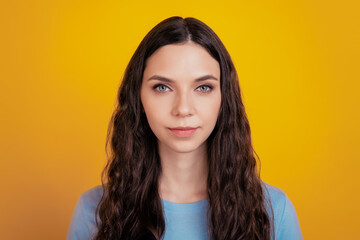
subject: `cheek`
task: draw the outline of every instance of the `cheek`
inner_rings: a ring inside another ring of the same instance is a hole
[[[143,107],[148,118],[149,119],[159,119],[161,120],[166,114],[169,110],[170,105],[172,100],[167,97],[161,97],[149,91],[146,91],[142,94],[141,99]]]
[[[148,102],[144,104],[144,108],[147,119],[148,119],[149,123],[154,121],[154,119],[155,121],[158,115],[157,112],[159,110],[156,106],[156,105],[149,102]]]
[[[216,121],[217,118],[219,113],[221,103],[221,99],[218,95],[217,97],[209,99],[200,103],[198,106],[199,112],[201,112],[202,118],[207,121],[209,122],[213,122]]]
[[[153,116],[156,116],[156,113],[158,110],[156,102],[154,102],[154,98],[152,97],[150,92],[146,89],[141,91],[141,101],[147,118],[149,122],[153,119]]]
[[[162,104],[150,99],[147,101],[144,99],[143,105],[145,112],[147,120],[153,132],[156,133],[157,129],[159,129],[162,125],[166,124],[164,122],[165,119],[166,107]]]
[[[151,97],[147,99],[144,99],[143,105],[146,113],[150,117],[155,118],[159,115],[164,115],[168,107],[167,105],[168,101],[162,99],[158,99],[153,97],[151,99]]]

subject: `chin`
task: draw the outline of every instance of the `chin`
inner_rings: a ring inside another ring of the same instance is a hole
[[[175,144],[169,145],[167,146],[175,152],[180,153],[187,153],[192,152],[198,150],[201,145],[201,144],[189,141],[187,142],[180,142]]]

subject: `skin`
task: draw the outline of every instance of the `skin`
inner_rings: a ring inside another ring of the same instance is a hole
[[[157,138],[162,169],[159,180],[159,194],[162,199],[177,203],[189,203],[204,200],[207,196],[207,179],[208,173],[206,147],[206,140],[214,129],[219,112],[221,103],[220,78],[220,67],[218,62],[201,46],[192,42],[187,42],[180,44],[172,44],[164,46],[158,49],[147,59],[141,86],[141,101],[150,126]],[[183,138],[174,135],[168,128],[182,127],[197,127],[196,131],[192,136]],[[155,75],[171,79],[172,82],[156,79]],[[208,78],[202,81],[194,80],[210,74],[213,78]]]

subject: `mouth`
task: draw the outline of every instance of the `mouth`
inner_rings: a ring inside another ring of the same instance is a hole
[[[178,127],[174,128],[169,128],[169,129],[172,133],[178,137],[189,137],[193,135],[197,129],[198,128],[188,127]]]

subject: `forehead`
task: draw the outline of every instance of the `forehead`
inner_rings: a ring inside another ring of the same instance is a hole
[[[184,78],[188,77],[191,78],[195,78],[200,75],[207,74],[213,74],[219,78],[220,74],[220,68],[219,64],[207,51],[207,50],[200,45],[192,42],[187,42],[180,44],[172,44],[166,45],[158,49],[147,59],[145,68],[144,73],[144,78],[149,77],[153,74],[161,74],[170,75],[175,78],[179,77]]]

